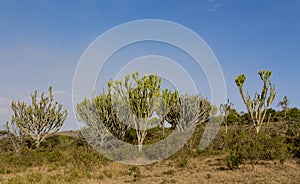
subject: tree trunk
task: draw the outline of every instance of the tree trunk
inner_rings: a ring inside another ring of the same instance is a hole
[[[161,124],[163,133],[164,135],[165,131],[164,122],[162,121]]]
[[[142,151],[142,144],[143,142],[141,137],[139,135],[138,138],[138,151]]]
[[[138,151],[140,151],[141,153],[142,149],[142,143],[138,143]]]
[[[260,126],[256,126],[255,128],[256,130],[257,135],[258,134],[260,130]]]
[[[36,142],[36,148],[39,148],[40,144],[40,141],[38,139]]]

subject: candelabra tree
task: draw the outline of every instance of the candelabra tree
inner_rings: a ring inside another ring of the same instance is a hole
[[[208,100],[203,98],[198,95],[191,96],[187,95],[182,95],[176,100],[172,101],[172,102],[170,110],[166,116],[166,120],[175,128],[179,131],[182,132],[188,129],[194,128],[197,125],[208,120],[208,119],[214,115],[214,107]]]
[[[249,95],[244,93],[243,86],[246,79],[246,76],[243,74],[239,75],[235,80],[236,86],[237,84],[238,89],[243,101],[247,108],[251,121],[256,129],[256,133],[259,133],[261,127],[264,121],[267,110],[274,100],[276,94],[274,85],[271,84],[270,78],[272,74],[272,72],[268,70],[260,70],[258,73],[260,77],[263,82],[262,90],[260,94],[259,95],[256,91],[254,98],[252,100]]]
[[[86,139],[88,139],[93,145],[98,146],[102,146],[109,132],[109,131],[105,126],[103,119],[107,119],[112,115],[108,113],[105,113],[105,116],[101,116],[102,117],[101,119],[94,102],[96,100],[94,99],[91,100],[86,98],[85,100],[77,104],[76,108],[76,112],[77,120],[80,122],[84,123],[85,125],[81,130]],[[102,110],[103,109],[107,109],[108,107],[106,103],[101,103]]]
[[[163,129],[163,134],[164,132],[164,122],[166,121],[168,113],[169,115],[171,110],[173,104],[174,104],[179,100],[178,91],[173,92],[167,89],[163,89],[165,90],[162,90],[162,94],[160,98],[158,98],[158,104],[156,110],[157,115],[159,116],[160,122],[161,125]]]
[[[126,75],[124,83],[119,80],[109,82],[109,85],[116,95],[115,102],[115,106],[119,108],[122,107],[123,111],[126,112],[126,108],[128,113],[121,113],[117,112],[117,114],[120,119],[126,119],[125,124],[132,124],[133,128],[135,129],[138,142],[139,151],[143,150],[142,149],[143,142],[147,134],[147,130],[149,126],[150,119],[152,115],[156,108],[157,103],[156,100],[160,95],[161,77],[160,79],[157,75],[151,74],[147,76],[145,75],[140,78],[139,72],[135,72],[131,75]]]
[[[207,99],[203,98],[198,95],[188,96],[190,95],[184,95],[180,97],[180,116],[179,120],[176,125],[177,129],[182,132],[183,130],[194,128],[201,123],[202,123],[208,120],[211,116],[213,112],[213,106]]]
[[[231,111],[233,107],[233,103],[228,101],[230,100],[228,99],[227,103],[223,104],[220,105],[219,110],[222,115],[222,119],[224,124],[225,124],[225,133],[227,134],[228,131],[227,118]]]
[[[24,146],[25,138],[25,136],[21,130],[14,121],[11,121],[9,125],[9,122],[6,122],[5,125],[7,137],[9,138],[9,142],[10,141],[13,148],[16,153],[20,152]]]
[[[284,97],[278,104],[278,106],[280,106],[284,112],[284,120],[286,117],[286,113],[289,108],[289,104],[290,102],[288,98],[286,97],[288,96],[284,96]]]
[[[52,87],[49,87],[49,96],[45,96],[45,92],[41,94],[40,99],[38,99],[36,90],[31,96],[31,101],[32,103],[28,105],[27,103],[20,101],[17,102],[13,101],[11,106],[13,111],[12,120],[11,118],[10,126],[7,122],[6,126],[9,131],[9,126],[14,127],[21,130],[17,134],[14,132],[9,132],[18,137],[22,135],[31,137],[34,142],[34,145],[38,148],[41,142],[50,135],[58,131],[62,126],[67,116],[67,110],[62,110],[62,105],[57,102],[54,102],[53,94],[52,91]]]

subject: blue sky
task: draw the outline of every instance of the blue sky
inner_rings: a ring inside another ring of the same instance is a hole
[[[46,91],[51,84],[55,92],[56,100],[62,103],[69,111],[69,116],[63,129],[77,129],[72,109],[72,81],[76,66],[81,56],[90,43],[101,34],[113,27],[126,22],[142,19],[162,19],[172,21],[181,24],[194,31],[204,39],[217,57],[224,73],[227,89],[228,98],[234,102],[236,108],[241,111],[245,110],[233,80],[238,74],[243,73],[247,74],[246,88],[253,97],[254,90],[259,90],[261,85],[257,72],[261,69],[269,69],[273,71],[272,81],[275,85],[278,94],[272,107],[276,108],[278,102],[286,94],[291,102],[291,106],[300,107],[300,89],[299,85],[300,73],[300,16],[300,1],[294,0],[285,1],[281,0],[254,0],[250,1],[234,0],[189,0],[185,1],[167,0],[163,1],[155,0],[148,1],[144,0],[70,1],[16,1],[0,1],[0,130],[4,122],[10,120],[11,113],[10,106],[12,100],[26,100],[35,89],[41,92]],[[148,52],[151,46],[147,46]]]

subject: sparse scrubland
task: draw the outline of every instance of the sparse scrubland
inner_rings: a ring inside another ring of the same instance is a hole
[[[263,82],[262,93],[256,93],[253,99],[244,94],[243,85],[246,78],[243,74],[237,77],[236,83],[247,108],[248,113],[240,113],[233,107],[233,103],[222,104],[219,109],[223,116],[221,127],[216,136],[206,149],[199,149],[199,143],[206,126],[210,124],[218,109],[207,100],[199,96],[179,95],[177,91],[164,90],[160,89],[161,80],[154,75],[145,76],[140,78],[136,72],[131,78],[138,84],[133,86],[128,75],[124,81],[110,81],[108,92],[89,99],[85,99],[77,105],[78,119],[87,125],[85,130],[95,127],[100,129],[104,126],[106,131],[123,141],[131,144],[138,145],[139,150],[143,150],[143,145],[151,144],[162,140],[175,131],[193,130],[193,134],[181,149],[169,158],[156,163],[138,166],[121,164],[108,159],[93,149],[87,142],[84,135],[81,131],[74,131],[58,132],[67,114],[58,103],[53,102],[51,91],[48,97],[44,94],[40,97],[41,102],[37,102],[36,91],[32,96],[34,104],[13,103],[15,110],[12,120],[6,124],[6,129],[0,132],[0,183],[300,183],[300,109],[290,107],[286,96],[279,103],[283,110],[276,110],[269,108],[275,97],[275,90],[270,81],[271,71],[260,71],[259,74]],[[121,112],[126,113],[126,108],[119,104],[114,104],[116,99],[120,99],[131,108],[134,117],[122,117],[123,121],[131,120],[132,126],[121,122],[117,115]],[[93,132],[89,131],[93,137],[97,137],[101,145],[107,139],[105,131]],[[194,108],[189,113],[181,110],[182,105],[185,109]],[[151,118],[154,110],[159,117],[155,119]],[[171,127],[162,127],[163,122],[168,122]],[[148,129],[137,129],[141,126],[146,126]],[[56,104],[57,108],[52,108],[51,103]],[[161,101],[157,102],[157,97],[161,97]],[[93,135],[100,132],[102,135]],[[131,153],[122,153],[126,155]]]

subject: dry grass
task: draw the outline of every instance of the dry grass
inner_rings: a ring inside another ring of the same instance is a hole
[[[30,168],[26,171],[13,174],[0,174],[0,183],[104,183],[118,184],[121,183],[141,183],[145,184],[150,183],[187,183],[191,184],[196,183],[300,183],[300,164],[295,161],[297,160],[290,160],[282,164],[272,161],[264,161],[254,167],[248,164],[243,165],[237,170],[228,170],[221,156],[204,158],[206,157],[190,158],[185,165],[181,166],[174,160],[166,160],[156,164],[141,166],[132,166],[111,162],[91,171],[74,170],[65,166],[52,170],[48,168]]]

